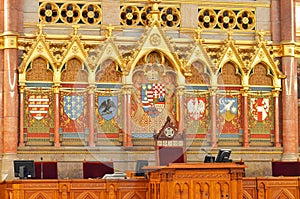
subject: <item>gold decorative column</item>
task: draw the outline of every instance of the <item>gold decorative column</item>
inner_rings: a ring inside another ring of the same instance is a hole
[[[55,147],[59,147],[60,145],[60,137],[59,130],[60,124],[59,105],[60,89],[60,85],[56,85],[51,89],[53,89],[54,97],[54,145]]]
[[[20,85],[19,89],[20,95],[20,125],[19,142],[19,146],[25,146],[24,139],[24,97],[25,85]]]
[[[94,108],[95,100],[95,92],[96,86],[92,85],[88,87],[88,117],[89,135],[89,146],[91,147],[95,147],[94,129],[94,116],[95,106]]]

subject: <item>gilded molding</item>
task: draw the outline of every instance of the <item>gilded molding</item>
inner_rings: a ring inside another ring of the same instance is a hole
[[[0,35],[0,50],[3,50],[4,48],[4,39],[2,35]]]
[[[283,52],[282,56],[287,57],[294,57],[295,55],[295,44],[290,44],[286,43],[288,44],[282,43],[284,44],[281,44],[283,50],[281,51]]]
[[[16,35],[3,35],[3,49],[18,49],[18,36]]]

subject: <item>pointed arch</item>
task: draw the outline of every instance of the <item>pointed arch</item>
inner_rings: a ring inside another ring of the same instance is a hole
[[[273,194],[272,198],[277,199],[286,198],[291,199],[295,199],[296,197],[287,189],[284,188],[280,190],[279,193],[276,194],[275,192],[274,195]]]
[[[127,56],[128,61],[125,67],[124,68],[124,72],[126,76],[126,80],[127,82],[131,82],[133,72],[138,62],[146,55],[154,51],[162,53],[166,59],[168,59],[171,64],[170,64],[175,70],[179,78],[178,79],[180,84],[184,84],[183,72],[184,70],[181,63],[169,41],[166,36],[164,31],[159,27],[155,26],[150,28],[148,26],[145,32],[141,37],[142,38],[140,44],[135,50],[132,54]]]
[[[279,64],[279,62],[274,60],[274,57],[272,57],[265,44],[264,41],[261,41],[256,49],[255,53],[252,53],[255,55],[251,61],[249,67],[250,70],[249,71],[248,75],[250,76],[251,72],[252,74],[252,69],[259,64],[263,64],[267,67],[269,75],[270,74],[272,74],[273,84],[274,87],[279,88],[281,87],[281,79],[285,78],[285,75],[280,71],[278,66]]]
[[[78,199],[88,199],[86,198],[91,199],[98,199],[98,197],[95,193],[86,191],[86,192],[81,193],[78,197],[75,198]]]
[[[30,197],[28,198],[31,199],[52,199],[52,197],[47,194],[43,192],[37,192]]]
[[[104,62],[107,60],[111,60],[115,62],[118,66],[119,68],[117,69],[121,72],[123,71],[123,67],[122,66],[124,61],[121,55],[112,38],[108,38],[103,44],[103,45],[95,49],[90,52],[89,57],[94,57],[95,61],[94,59],[93,63],[96,63],[94,69],[92,68],[94,71],[99,71],[102,64]],[[89,63],[89,60],[86,61]]]
[[[138,192],[132,191],[130,192],[125,195],[123,195],[125,196],[121,198],[125,199],[141,199],[146,197],[142,195]]]
[[[225,44],[225,49],[221,52],[222,56],[220,57],[220,61],[218,64],[218,70],[220,70],[226,63],[231,62],[236,67],[237,71],[239,71],[242,77],[244,75],[244,71],[242,70],[243,62],[233,41],[229,40],[231,41],[227,41],[225,42],[229,42]]]
[[[80,60],[81,63],[84,63],[88,56],[87,50],[85,50],[84,46],[80,40],[80,37],[77,35],[73,35],[71,39],[70,39],[71,41],[66,47],[67,50],[63,53],[61,61],[60,70],[61,72],[62,70],[62,69],[69,60],[76,59]]]
[[[204,45],[196,45],[193,50],[189,57],[187,59],[188,61],[186,65],[188,69],[194,63],[199,62],[205,66],[208,74],[213,74],[216,69],[214,68],[216,68],[215,64],[211,61],[210,57],[209,57],[207,52],[203,46]],[[192,68],[190,68],[190,71],[193,72]]]
[[[24,58],[22,62],[19,67],[20,74],[24,73],[27,69],[31,62],[35,59],[39,57],[42,57],[49,62],[50,65],[53,65],[55,61],[53,54],[50,51],[49,43],[47,42],[46,41],[46,36],[42,34],[41,34],[37,36],[36,41],[37,42],[33,43],[29,51],[23,54]]]

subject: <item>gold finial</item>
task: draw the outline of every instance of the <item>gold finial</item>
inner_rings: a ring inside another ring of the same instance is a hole
[[[196,40],[200,40],[201,38],[202,29],[199,27],[196,29],[196,34],[195,38]]]
[[[232,40],[233,30],[231,29],[227,31],[228,35],[228,41],[231,41]]]
[[[73,35],[77,35],[78,34],[78,30],[80,26],[78,25],[74,25],[72,26],[73,28]]]
[[[112,36],[112,32],[114,28],[110,23],[107,27],[107,32],[106,36],[107,38]]]
[[[257,31],[256,34],[257,34],[259,38],[258,37],[259,41],[263,41],[264,37],[265,34],[267,34],[263,31]]]
[[[39,23],[37,24],[38,28],[38,34],[43,34],[43,27],[46,25],[42,23]]]
[[[160,13],[158,4],[161,3],[161,0],[148,0],[149,4],[150,3],[152,8],[150,14],[151,14],[150,23],[151,24],[155,24],[155,23],[159,24],[161,23],[156,23],[160,21],[160,17],[159,19]]]

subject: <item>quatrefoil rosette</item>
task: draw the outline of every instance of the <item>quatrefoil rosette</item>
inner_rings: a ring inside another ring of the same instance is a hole
[[[39,16],[41,21],[47,23],[54,23],[58,21],[59,17],[59,7],[54,3],[45,2],[41,4],[39,8]]]
[[[63,22],[72,24],[77,23],[79,22],[81,15],[80,11],[80,7],[77,4],[73,3],[65,3],[61,8],[61,18]]]
[[[255,15],[252,11],[246,10],[241,10],[237,15],[237,27],[238,25],[239,29],[246,30],[252,30],[255,26]]]
[[[236,25],[236,16],[234,12],[230,10],[221,10],[218,14],[218,26],[222,29],[233,29]]]
[[[87,24],[99,24],[102,18],[102,14],[101,9],[98,5],[94,4],[86,4],[82,9],[82,20]]]
[[[178,9],[174,7],[167,7],[169,8],[164,8],[161,12],[161,18],[163,23],[161,24],[164,26],[171,27],[175,27],[179,26],[180,22],[180,13]]]
[[[120,16],[121,24],[130,26],[135,25],[137,25],[139,23],[140,19],[139,9],[135,6],[125,6],[121,9]]]
[[[215,11],[211,9],[203,9],[199,12],[198,17],[198,23],[201,28],[206,29],[212,29],[216,26],[217,22],[216,15]]]

